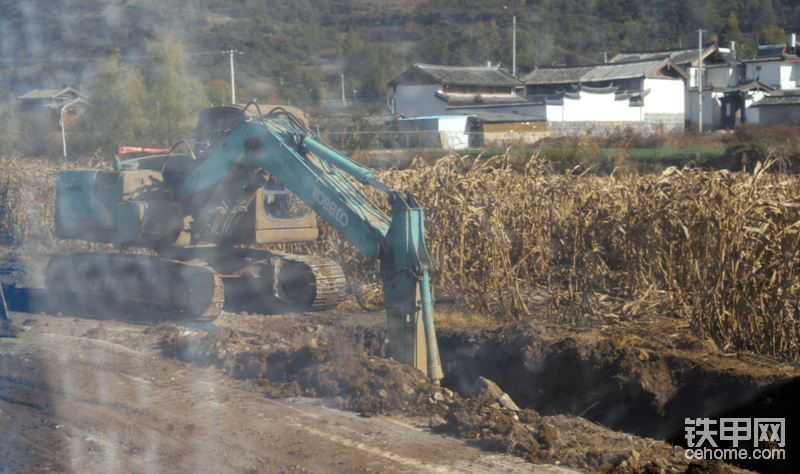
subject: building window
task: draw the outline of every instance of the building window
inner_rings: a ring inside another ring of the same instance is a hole
[[[755,66],[755,70],[758,72],[759,71],[761,71],[761,67],[762,66],[759,65]]]

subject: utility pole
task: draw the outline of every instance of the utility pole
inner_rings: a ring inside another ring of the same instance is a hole
[[[514,16],[512,25],[512,75],[516,77],[517,76],[516,59],[516,16]]]
[[[347,106],[346,105],[346,100],[344,82],[344,74],[340,74],[341,78],[342,99],[343,107]]]
[[[228,54],[230,58],[230,68],[231,82],[232,104],[236,104],[234,70],[234,62],[233,58],[234,54],[242,54],[242,52],[235,50],[230,50],[226,51],[223,51],[223,53]]]
[[[63,155],[63,162],[66,163],[68,159],[67,156],[66,137],[65,132],[65,128],[64,111],[75,103],[67,103],[66,105],[62,105],[60,112],[60,118],[59,123],[60,123],[62,139]]]
[[[698,116],[699,132],[702,133],[703,131],[703,100],[702,89],[703,85],[702,74],[702,51],[703,53],[702,43],[703,29],[698,30],[699,35],[698,56],[698,68],[697,72],[698,94],[699,97],[698,110],[699,111]]]
[[[62,139],[63,151],[63,162],[66,163],[67,161],[67,155],[66,142],[65,133],[64,114],[65,106],[62,106],[60,113],[60,121],[59,121],[61,128]]]

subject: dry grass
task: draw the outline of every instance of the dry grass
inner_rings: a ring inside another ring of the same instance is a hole
[[[538,303],[544,293],[550,314],[555,314],[560,323],[587,325],[617,317],[629,319],[655,311],[690,322],[698,336],[712,338],[719,345],[793,360],[800,356],[798,349],[798,279],[800,214],[799,177],[757,169],[753,174],[671,168],[660,175],[637,176],[620,169],[608,176],[555,174],[534,157],[526,164],[524,174],[514,171],[506,155],[481,163],[467,163],[459,156],[450,156],[430,166],[419,163],[410,170],[383,172],[379,179],[396,189],[410,190],[427,210],[428,246],[436,263],[434,279],[438,295],[447,297],[455,292],[479,313],[516,320],[540,316]],[[314,249],[343,260],[353,275],[361,275],[370,265],[327,232],[325,245]]]
[[[394,189],[412,191],[426,211],[427,244],[435,263],[433,281],[438,299],[463,299],[474,311],[497,322],[540,318],[546,313],[560,323],[586,326],[618,320],[635,321],[639,316],[656,312],[676,318],[676,325],[689,323],[699,336],[711,338],[719,345],[785,359],[800,359],[799,309],[800,293],[800,177],[757,168],[752,174],[670,168],[662,174],[641,176],[619,168],[609,176],[558,174],[537,157],[515,164],[509,154],[472,162],[453,154],[431,165],[416,161],[408,170],[380,172],[377,178]],[[0,245],[60,251],[70,248],[54,241],[52,226],[52,184],[57,167],[36,162],[6,158],[0,162]],[[285,250],[333,257],[342,263],[347,274],[373,294],[379,294],[374,263],[362,257],[328,225],[322,225],[320,239],[312,244],[287,246]],[[385,196],[369,190],[374,201],[384,205]]]

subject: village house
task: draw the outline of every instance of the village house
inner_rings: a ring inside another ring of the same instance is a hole
[[[524,95],[525,83],[497,66],[462,67],[415,64],[388,84],[394,91],[391,97],[393,112],[403,117],[398,123],[400,133],[404,135],[404,141],[422,146],[440,146],[446,148],[460,149],[480,143],[493,142],[495,137],[505,137],[526,126],[507,121],[512,117],[527,124],[532,121],[531,114],[535,112],[534,105]],[[488,119],[491,123],[486,132],[484,125],[491,114],[503,114],[504,119],[499,122]]]
[[[546,120],[548,132],[566,135],[575,135],[590,130],[601,132],[624,126],[633,128],[646,133],[657,127],[668,129],[683,128],[685,113],[685,83],[688,79],[687,74],[668,58],[661,57],[655,59],[574,66],[538,66],[523,79],[527,86],[527,95],[536,105],[534,116]]]
[[[438,66],[418,63],[387,84],[393,89],[392,100],[392,112],[409,117],[463,115],[460,110],[466,108],[479,108],[496,112],[516,110],[529,106],[525,96],[518,93],[524,92],[525,83],[496,66],[470,67]]]
[[[700,96],[702,91],[702,125],[704,130],[732,128],[739,123],[800,123],[800,63],[793,34],[788,45],[761,46],[754,58],[737,62],[734,43],[723,49],[715,44],[705,45],[699,52],[697,48],[620,52],[606,63],[574,66],[538,66],[520,80],[496,66],[474,67],[457,67],[417,64],[390,82],[393,112],[412,119],[401,124],[404,131],[439,133],[438,142],[445,146],[465,147],[494,142],[533,141],[548,135],[577,135],[590,131],[602,134],[626,126],[646,134],[658,129],[674,129],[699,124]]]
[[[792,33],[788,44],[768,45],[760,46],[755,57],[747,60],[742,61],[746,77],[753,81],[760,81],[773,89],[764,97],[753,105],[755,121],[766,126],[777,124],[800,124],[800,58],[797,51],[796,34]]]
[[[703,106],[703,130],[730,128],[741,122],[757,122],[757,110],[751,107],[774,88],[758,80],[746,76],[735,56],[735,44],[731,43],[729,48],[721,48],[714,43],[703,46],[702,51],[695,48],[622,52],[612,58],[610,62],[650,59],[661,57],[668,58],[688,74],[689,79],[686,83],[685,102],[686,125],[698,124],[700,88],[698,86],[699,58],[702,58],[702,80]]]
[[[42,90],[36,89],[28,92],[18,97],[18,107],[21,112],[31,119],[35,120],[43,126],[56,130],[60,128],[60,120],[63,112],[66,127],[77,117],[83,114],[90,104],[87,97],[83,92],[71,87],[58,89]]]
[[[796,44],[796,35],[792,33],[789,44],[768,45],[760,46],[755,57],[741,61],[745,69],[745,77],[752,80],[758,80],[781,91],[797,91],[800,87],[800,58],[797,53]]]

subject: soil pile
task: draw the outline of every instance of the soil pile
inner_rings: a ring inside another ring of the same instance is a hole
[[[493,451],[514,454],[535,463],[553,463],[583,469],[619,472],[706,472],[717,465],[692,465],[684,458],[684,449],[662,441],[687,416],[710,416],[714,413],[698,412],[698,397],[730,397],[717,403],[734,403],[732,391],[742,397],[761,389],[775,379],[775,374],[729,377],[738,361],[713,352],[703,352],[703,344],[674,337],[672,349],[646,339],[590,337],[541,326],[517,326],[494,330],[440,330],[442,360],[447,374],[442,387],[430,383],[419,371],[386,358],[379,326],[357,328],[306,314],[293,319],[275,319],[262,333],[217,326],[207,330],[163,324],[152,329],[161,333],[161,349],[165,355],[202,366],[215,366],[235,378],[251,380],[254,388],[265,396],[276,398],[302,396],[317,397],[330,406],[357,411],[364,417],[397,412],[423,418],[432,431],[464,439]],[[702,376],[713,384],[724,382],[723,372],[728,372],[728,390],[701,392],[691,380]],[[247,315],[231,315],[226,322],[243,324],[252,318]],[[635,434],[615,431],[591,420],[599,420],[614,428],[638,429]],[[705,363],[681,353],[684,348],[707,359]]]

